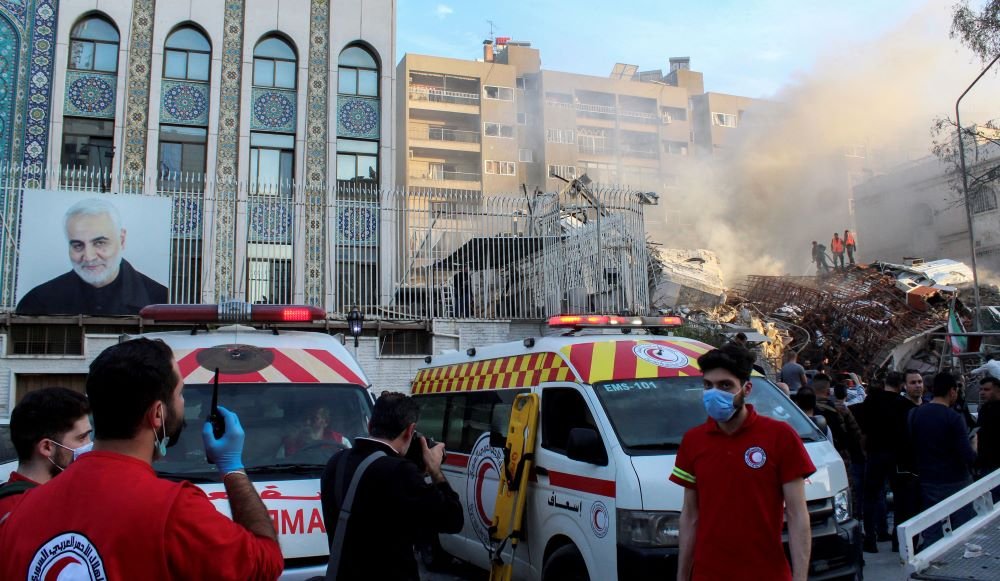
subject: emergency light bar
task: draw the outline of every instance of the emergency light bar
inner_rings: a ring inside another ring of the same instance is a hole
[[[215,322],[226,323],[249,322],[267,323],[290,322],[310,322],[326,319],[326,313],[321,307],[302,305],[264,305],[233,301],[217,304],[186,304],[178,305],[164,304],[150,305],[141,309],[139,314],[142,318],[163,322],[196,322],[211,323]]]
[[[678,316],[642,317],[599,315],[562,315],[549,318],[548,325],[552,328],[621,328],[625,327],[634,328],[661,328],[682,326],[684,322],[682,318]]]

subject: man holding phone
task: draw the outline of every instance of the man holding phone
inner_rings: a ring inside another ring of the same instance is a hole
[[[449,485],[441,470],[444,453],[444,443],[428,448],[426,439],[414,435],[420,412],[417,403],[410,397],[400,393],[385,392],[376,401],[369,427],[370,437],[355,438],[354,449],[340,451],[330,459],[322,477],[321,494],[323,513],[331,546],[331,564],[326,579],[349,580],[359,579],[402,580],[419,580],[417,564],[413,554],[413,546],[422,533],[459,533],[464,525],[463,510],[458,496]],[[412,460],[405,458],[411,446],[421,446],[426,469],[423,473]],[[341,518],[342,508],[348,508],[349,517]]]

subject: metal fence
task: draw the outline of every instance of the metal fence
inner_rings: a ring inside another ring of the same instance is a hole
[[[649,303],[642,199],[631,191],[614,189],[499,195],[444,189],[380,189],[369,183],[342,183],[317,189],[293,183],[216,182],[199,175],[129,176],[91,169],[38,171],[0,166],[0,210],[2,214],[2,272],[0,276],[0,311],[16,310],[19,265],[31,260],[31,250],[20,246],[23,197],[42,194],[34,189],[82,191],[127,196],[157,196],[171,199],[169,301],[173,303],[211,303],[227,299],[263,303],[308,303],[324,306],[334,319],[357,307],[370,319],[390,320],[469,319],[537,319],[561,313],[612,312],[646,313]],[[53,221],[53,236],[64,236],[61,220]],[[131,245],[125,252],[133,255],[144,250]]]

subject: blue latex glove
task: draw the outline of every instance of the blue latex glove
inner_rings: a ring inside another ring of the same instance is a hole
[[[242,460],[242,454],[245,437],[245,433],[236,414],[219,405],[218,409],[225,422],[225,432],[219,440],[214,437],[212,424],[206,420],[203,426],[202,436],[207,456],[216,466],[222,475],[244,468]]]

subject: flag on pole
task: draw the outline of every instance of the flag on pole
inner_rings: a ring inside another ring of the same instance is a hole
[[[965,333],[964,327],[959,317],[955,307],[955,302],[953,299],[950,305],[948,323],[948,333],[953,334],[960,334]],[[968,348],[968,337],[963,335],[950,335],[949,340],[953,354],[958,354],[966,352]]]

